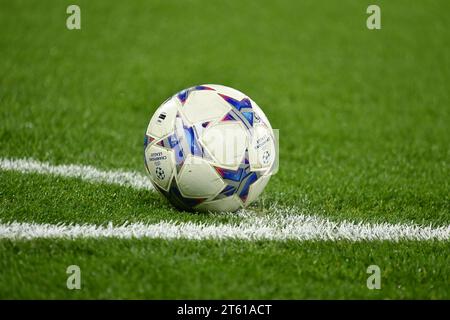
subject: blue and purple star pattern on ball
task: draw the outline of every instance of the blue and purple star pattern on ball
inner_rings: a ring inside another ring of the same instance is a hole
[[[219,167],[215,167],[216,170],[226,184],[225,188],[213,199],[215,200],[222,199],[231,196],[236,193],[244,204],[247,199],[251,185],[259,179],[261,173],[251,171],[250,165],[248,159],[248,150],[246,150],[243,158],[237,170],[232,170]]]
[[[147,133],[144,138],[144,149],[156,139],[152,137],[147,135]]]
[[[253,126],[254,120],[254,113],[251,102],[248,98],[243,98],[242,100],[238,100],[223,94],[218,94],[234,108],[228,112],[222,120],[223,121],[241,121],[247,129],[251,131]]]
[[[199,137],[201,136],[202,132],[207,126],[209,122],[199,124],[190,126],[186,125],[181,116],[177,114],[175,122],[175,129],[173,133],[157,142],[157,145],[170,150],[174,151],[177,169],[179,173],[188,154],[201,158],[212,159],[205,149],[199,142]],[[179,131],[183,134],[178,135]]]
[[[242,161],[237,170],[232,170],[216,167],[216,170],[227,184],[225,188],[221,192],[214,200],[221,199],[232,195],[236,193],[244,204],[246,202],[251,185],[257,181],[261,175],[259,172],[252,172],[249,163],[248,149],[247,149],[242,160]],[[253,127],[255,116],[250,99],[246,98],[239,100],[235,99],[224,94],[218,94],[233,107],[225,116],[221,121],[238,121],[242,122],[249,132],[250,136],[253,134]]]
[[[177,184],[175,179],[172,179],[170,186],[168,191],[165,190],[156,185],[155,186],[161,193],[165,195],[169,202],[177,208],[183,210],[189,211],[193,209],[196,205],[200,204],[206,200],[206,198],[188,198],[183,196],[180,192]]]
[[[174,152],[174,153],[176,161],[176,165],[177,171],[179,171],[184,162],[185,158],[185,154],[181,145],[179,142],[179,138],[174,134],[172,134],[157,142],[156,144],[164,148],[175,151]]]
[[[203,90],[210,90],[214,91],[214,89],[206,86],[200,85],[198,86],[193,87],[183,90],[177,94],[177,98],[178,98],[182,105],[184,105],[190,93],[194,91]]]
[[[179,173],[188,155],[190,155],[202,158],[210,159],[210,156],[199,142],[199,137],[207,125],[209,123],[204,123],[197,125],[190,126],[186,125],[181,116],[177,113],[175,124],[176,127],[174,132],[156,143],[159,146],[169,150],[173,150],[175,156],[177,173]],[[188,210],[201,203],[207,199],[205,198],[188,198],[183,196],[179,190],[175,177],[171,182],[168,192],[166,191],[157,186],[156,186],[169,200],[174,206],[184,210]],[[177,132],[183,132],[180,137]]]

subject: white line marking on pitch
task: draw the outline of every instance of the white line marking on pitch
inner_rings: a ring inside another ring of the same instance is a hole
[[[17,239],[52,238],[98,238],[103,237],[132,238],[194,239],[192,240],[211,239],[273,240],[345,240],[354,241],[389,240],[393,241],[404,240],[450,240],[450,226],[443,226],[437,227],[408,224],[368,223],[355,223],[347,221],[336,222],[323,218],[299,214],[296,208],[271,208],[268,216],[258,217],[248,210],[242,211],[243,221],[236,224],[198,224],[190,222],[180,223],[170,221],[147,225],[139,223],[117,226],[77,225],[25,223],[13,222],[0,223],[0,238]],[[124,186],[129,186],[136,189],[153,189],[149,179],[140,173],[120,171],[102,171],[91,166],[77,165],[54,165],[29,159],[0,159],[0,169],[25,173],[33,173],[46,174],[72,178],[79,178],[86,181],[114,184]]]
[[[251,217],[238,224],[207,224],[187,222],[183,223],[168,221],[151,224],[136,223],[116,226],[110,224],[106,226],[73,224],[69,225],[59,224],[55,225],[49,224],[27,223],[12,222],[8,223],[0,223],[0,238],[15,239],[58,238],[121,238],[125,239],[138,238],[181,239],[198,240],[213,239],[217,240],[224,239],[235,239],[251,241],[260,240],[315,240],[336,241],[340,240],[361,241],[387,240],[391,241],[410,240],[418,241],[427,240],[450,240],[450,226],[436,227],[399,224],[370,224],[354,223],[346,221],[340,222],[333,222],[327,219],[302,215],[255,217]]]
[[[115,170],[103,171],[91,166],[81,165],[52,165],[46,162],[41,162],[31,159],[4,159],[0,158],[0,170],[15,171],[22,173],[30,173],[45,174],[71,178],[78,178],[89,182],[113,184],[123,186],[128,186],[137,189],[153,189],[150,179],[144,175],[137,172],[130,172]]]

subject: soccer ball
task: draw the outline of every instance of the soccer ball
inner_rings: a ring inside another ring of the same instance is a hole
[[[275,170],[276,156],[276,143],[274,133],[268,120],[257,104],[244,94],[234,89],[225,86],[208,84],[188,88],[167,99],[156,111],[149,123],[144,140],[144,153],[145,165],[153,185],[177,208],[190,211],[220,211],[233,212],[252,203],[262,192]]]

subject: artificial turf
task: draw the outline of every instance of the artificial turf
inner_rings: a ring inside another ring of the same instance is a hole
[[[256,209],[275,204],[280,207],[295,206],[305,213],[339,220],[446,225],[450,224],[450,94],[449,1],[375,1],[382,9],[382,30],[366,29],[366,1],[225,1],[206,4],[202,1],[75,1],[81,7],[81,30],[67,30],[65,24],[68,1],[2,1],[0,15],[0,158],[31,158],[56,164],[86,164],[105,169],[143,170],[143,133],[154,110],[169,96],[184,88],[203,83],[217,83],[234,87],[248,94],[262,107],[274,127],[280,129],[280,171],[273,177]],[[448,242],[347,243],[203,241],[109,240],[66,240],[0,241],[1,254],[0,293],[1,298],[56,298],[61,297],[116,298],[450,298]],[[0,171],[0,220],[56,223],[69,222],[104,224],[109,222],[170,220],[226,223],[239,217],[178,213],[155,193],[55,177]],[[64,288],[66,263],[82,265],[85,287],[77,293]],[[374,262],[382,267],[383,288],[377,292],[365,288],[365,268]]]
[[[448,257],[441,253],[450,250],[450,243],[420,242],[397,243],[381,242],[363,243],[331,242],[262,242],[244,243],[240,241],[217,241],[107,240],[82,240],[71,242],[62,240],[10,241],[0,241],[0,250],[6,254],[0,262],[2,269],[0,276],[0,298],[57,298],[74,299],[78,298],[163,299],[320,299],[344,298],[391,299],[423,299],[448,297],[448,286],[449,280]],[[81,290],[68,290],[66,286],[67,277],[66,268],[74,263],[81,268]],[[369,290],[366,285],[368,276],[367,267],[374,264],[381,268],[381,290]]]

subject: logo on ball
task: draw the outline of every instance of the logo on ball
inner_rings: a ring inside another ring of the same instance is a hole
[[[163,180],[165,178],[165,174],[164,170],[160,167],[157,167],[155,171],[156,171],[156,175],[158,179]]]
[[[270,152],[266,150],[263,154],[263,163],[267,164],[269,162],[270,158]]]

